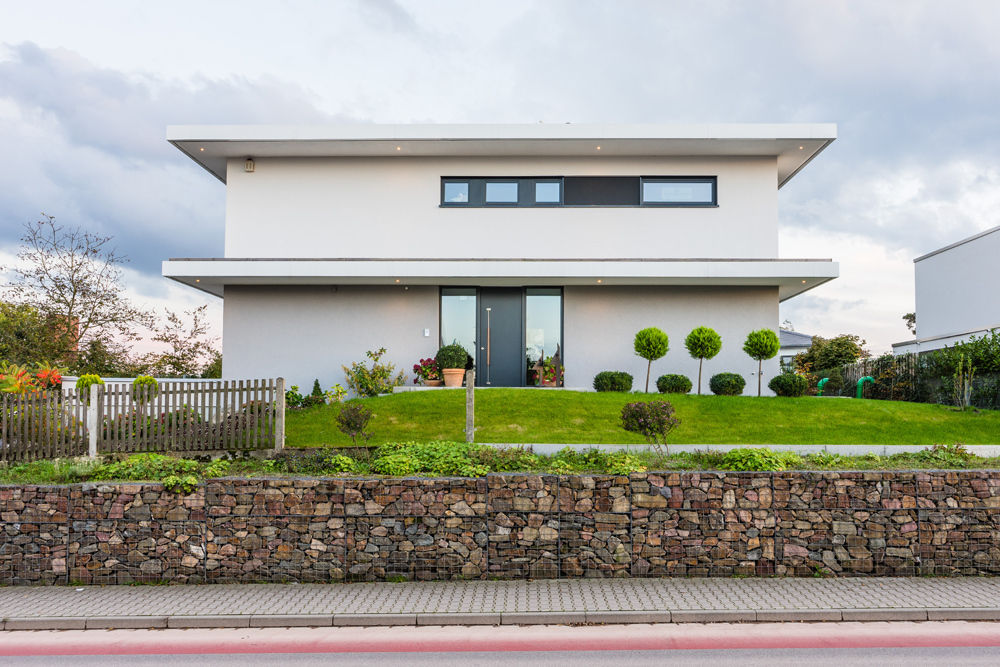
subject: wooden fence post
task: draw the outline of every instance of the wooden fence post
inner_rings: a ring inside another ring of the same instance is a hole
[[[274,445],[275,451],[279,451],[284,448],[285,440],[285,378],[279,377],[276,382],[276,397],[275,440]]]
[[[98,454],[98,441],[102,430],[99,421],[101,393],[100,390],[101,386],[97,384],[92,384],[89,388],[89,400],[87,408],[88,452],[88,456],[92,458],[96,458]]]
[[[475,424],[475,402],[474,398],[475,384],[475,371],[470,369],[466,373],[466,382],[467,386],[466,399],[466,441],[470,443],[474,442]]]

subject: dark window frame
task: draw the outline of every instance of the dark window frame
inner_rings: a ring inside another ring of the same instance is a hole
[[[446,208],[714,208],[718,207],[718,176],[631,176],[615,175],[595,176],[578,176],[489,177],[477,176],[460,177],[454,176],[441,177],[439,207]],[[603,204],[599,203],[573,204],[566,204],[566,180],[574,178],[598,178],[635,179],[639,198],[636,203]],[[643,202],[643,187],[646,182],[699,183],[709,183],[712,189],[712,202]],[[516,202],[487,202],[485,195],[487,182],[496,183],[516,183],[518,188],[518,197]],[[536,183],[559,183],[560,202],[535,202],[535,187]],[[468,185],[468,202],[449,202],[444,199],[445,187],[447,183],[463,183]]]
[[[639,183],[640,207],[663,208],[710,208],[718,206],[718,197],[717,176],[684,177],[678,176],[640,176]],[[712,198],[710,202],[648,202],[643,199],[644,184],[648,183],[706,183],[711,185]]]

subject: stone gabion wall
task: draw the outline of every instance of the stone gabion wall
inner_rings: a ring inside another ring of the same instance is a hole
[[[975,575],[1000,573],[1000,471],[796,472],[771,473],[663,472],[627,476],[583,475],[492,474],[478,479],[224,479],[208,481],[187,497],[171,493],[156,484],[85,484],[65,486],[0,486],[0,585],[143,582],[183,583],[647,576],[858,576]]]

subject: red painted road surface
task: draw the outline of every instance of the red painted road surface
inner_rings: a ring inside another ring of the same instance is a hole
[[[1000,646],[1000,622],[886,622],[838,623],[680,624],[585,626],[564,626],[300,628],[171,630],[8,631],[0,633],[0,656],[75,655],[150,655],[175,654],[430,652],[499,651],[549,651],[725,649],[929,647],[971,647]]]

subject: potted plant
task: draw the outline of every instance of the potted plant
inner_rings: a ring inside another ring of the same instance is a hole
[[[442,347],[438,351],[436,358],[437,365],[440,369],[444,379],[444,383],[446,387],[461,387],[469,355],[461,345],[454,343]]]
[[[433,358],[420,359],[418,364],[413,365],[413,371],[415,375],[414,384],[420,383],[426,386],[442,386],[442,381],[441,376],[437,361]]]
[[[542,365],[542,378],[541,382],[542,386],[554,387],[561,386],[564,369],[559,363],[557,358],[551,356],[544,359]]]

